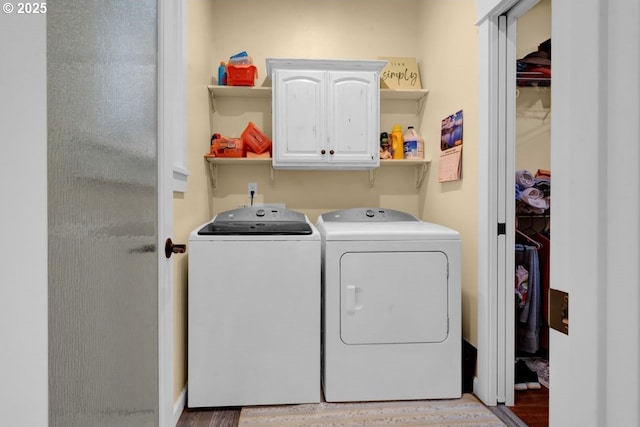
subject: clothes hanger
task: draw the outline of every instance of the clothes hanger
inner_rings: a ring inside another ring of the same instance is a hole
[[[516,236],[520,236],[524,239],[529,243],[534,246],[538,249],[540,249],[542,248],[542,244],[534,240],[520,230],[516,229],[515,232],[516,232]]]

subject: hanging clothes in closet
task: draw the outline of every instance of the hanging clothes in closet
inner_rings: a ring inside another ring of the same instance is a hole
[[[550,226],[549,222],[550,200],[550,171],[538,170],[535,176],[526,170],[516,171],[516,237],[515,254],[516,332],[516,351],[534,354],[543,349],[548,349],[548,333],[547,314],[548,310]]]

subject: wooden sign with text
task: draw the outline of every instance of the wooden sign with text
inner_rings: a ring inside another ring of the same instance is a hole
[[[416,58],[404,57],[379,57],[379,59],[388,61],[386,65],[381,72],[380,77],[380,87],[387,89],[422,89],[419,71]]]

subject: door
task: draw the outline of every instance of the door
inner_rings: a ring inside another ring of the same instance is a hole
[[[377,166],[379,157],[378,144],[373,142],[378,140],[379,107],[378,84],[377,73],[369,72],[341,72],[333,71],[329,73],[328,92],[328,125],[329,154],[328,161],[338,163],[358,163],[365,165]]]
[[[157,22],[158,8],[155,0],[147,0],[125,5],[92,1],[79,9],[68,1],[49,6],[47,18],[49,267],[49,414],[51,426],[88,426],[93,425],[158,426],[160,374],[158,305],[159,299],[158,244],[159,224],[158,171]]]
[[[29,170],[21,196],[13,196],[18,214],[13,213],[16,232],[5,237],[20,243],[12,248],[12,269],[6,273],[20,272],[5,300],[14,302],[12,311],[3,311],[3,325],[12,325],[10,330],[1,329],[12,351],[3,352],[2,365],[16,373],[1,385],[3,402],[13,408],[4,412],[3,421],[16,425],[51,426],[120,425],[172,425],[173,360],[164,349],[172,346],[172,330],[159,307],[171,307],[171,263],[164,257],[162,243],[172,221],[166,157],[158,130],[158,87],[157,6],[154,0],[122,7],[98,2],[79,9],[69,4],[48,5],[47,14],[1,26],[12,34],[2,40],[20,39],[27,42],[15,45],[16,52],[8,50],[13,66],[8,73],[13,83],[14,114],[7,116],[11,124],[6,127],[15,145],[31,150],[30,154],[18,150],[2,182],[12,182]],[[2,19],[19,18],[6,12]],[[89,23],[78,28],[77,21]]]
[[[328,154],[326,139],[327,102],[326,97],[326,73],[322,71],[276,70],[274,74],[274,83],[273,100],[274,110],[273,114],[274,122],[274,166],[279,165],[313,163],[317,164],[325,161]]]
[[[442,252],[347,252],[340,258],[340,278],[341,300],[340,332],[342,341],[347,344],[389,344],[412,343],[436,343],[445,341],[448,334],[448,257]]]
[[[551,279],[557,289],[569,293],[569,335],[551,329],[550,342],[553,389],[550,395],[550,426],[640,425],[640,418],[637,403],[640,398],[639,383],[628,378],[638,378],[640,367],[639,336],[628,332],[628,325],[639,324],[640,293],[636,281],[627,278],[638,277],[639,240],[638,145],[631,142],[640,139],[637,117],[640,113],[639,97],[625,95],[638,92],[640,71],[637,56],[627,54],[630,48],[638,50],[640,7],[636,0],[609,1],[594,0],[586,2],[552,1],[552,23],[554,68],[552,93],[551,162],[554,173],[554,234],[551,245]],[[495,281],[497,260],[494,256],[497,219],[495,162],[499,99],[497,88],[498,17],[518,1],[478,0],[480,45],[479,186],[478,368],[474,390],[486,404],[496,405],[495,339],[497,330]]]

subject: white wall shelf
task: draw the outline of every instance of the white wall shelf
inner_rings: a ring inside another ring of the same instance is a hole
[[[233,86],[227,86],[209,85],[208,89],[210,93],[213,111],[216,112],[216,99],[223,97],[268,98],[272,96],[272,87],[255,87]],[[416,101],[418,114],[423,111],[426,99],[429,92],[427,89],[407,90],[385,89],[380,89],[380,97],[381,101],[387,100]]]
[[[250,98],[271,98],[272,94],[272,87],[259,87],[237,86],[225,86],[209,85],[208,88],[210,94],[212,110],[215,112],[217,107],[216,100],[218,98],[227,97]]]
[[[212,111],[216,111],[216,99],[225,97],[238,98],[272,98],[272,87],[219,86],[214,84],[208,86],[211,101]],[[274,183],[275,175],[271,158],[227,158],[205,157],[208,163],[213,190],[217,187],[218,177],[218,167],[226,165],[262,165],[270,167],[270,180]],[[380,101],[415,101],[417,114],[421,114],[423,112],[429,90],[425,89],[408,90],[380,89]],[[405,159],[403,160],[380,160],[380,167],[415,167],[415,183],[416,189],[420,188],[432,159],[417,160]],[[369,170],[369,184],[373,189],[378,168]]]
[[[272,158],[229,158],[207,157],[205,156],[209,166],[211,183],[213,189],[217,189],[218,173],[218,167],[226,165],[264,165],[270,167],[270,178],[272,183],[274,180],[274,170],[272,166]]]
[[[427,170],[431,162],[431,159],[394,159],[387,159],[383,160],[380,160],[380,167],[409,167],[413,166],[415,169],[415,188],[418,189],[420,188],[424,179]],[[377,171],[380,168],[369,170],[369,184],[372,189],[374,185]]]
[[[217,174],[219,166],[232,165],[261,165],[269,167],[270,171],[270,177],[272,184],[275,179],[275,171],[272,166],[272,158],[227,158],[205,157],[208,163],[212,187],[216,190],[218,178]],[[415,167],[415,189],[420,188],[424,179],[427,170],[431,162],[431,159],[423,159],[419,160],[407,159],[399,160],[380,160],[380,167]],[[375,183],[376,173],[379,168],[368,170],[369,174],[369,184],[372,189]]]
[[[380,98],[381,102],[385,100],[416,101],[416,110],[417,114],[421,114],[423,112],[426,101],[427,96],[429,91],[426,89],[406,90],[385,89],[380,89]]]

